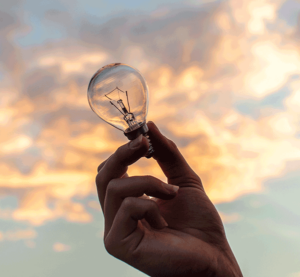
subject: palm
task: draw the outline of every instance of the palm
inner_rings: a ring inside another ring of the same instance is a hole
[[[160,268],[164,265],[166,274],[169,269],[165,265],[165,259],[158,259],[155,257],[169,257],[171,264],[193,264],[194,260],[198,267],[197,272],[203,271],[204,275],[206,269],[212,267],[213,258],[218,254],[215,245],[218,245],[224,234],[223,227],[219,215],[203,190],[193,187],[182,187],[175,198],[171,200],[165,200],[152,198],[158,205],[162,215],[168,223],[169,227],[162,230],[158,230],[151,228],[149,224],[143,218],[136,231],[136,237],[132,240],[139,239],[142,232],[143,237],[139,245],[134,251],[134,255],[138,254],[141,260],[135,258],[136,264],[131,264],[143,270],[143,266],[147,267],[147,264],[153,264],[155,268]],[[154,276],[164,276],[164,271],[154,272]],[[182,276],[188,272],[178,272],[178,276]],[[170,255],[170,253],[177,253],[177,255]],[[193,276],[191,271],[188,276]]]
[[[164,218],[165,218],[171,228],[182,231],[197,237],[198,238],[206,240],[208,236],[212,237],[216,234],[218,238],[220,234],[224,232],[223,226],[220,218],[215,208],[202,189],[194,187],[182,187],[175,198],[171,200],[165,200],[157,199],[156,201]]]

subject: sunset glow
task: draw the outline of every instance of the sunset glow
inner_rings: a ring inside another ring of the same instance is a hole
[[[147,80],[150,97],[148,120],[154,121],[165,135],[176,143],[187,161],[202,179],[206,192],[219,209],[230,238],[240,229],[253,227],[253,236],[268,233],[266,229],[246,213],[243,215],[239,207],[248,207],[253,211],[262,205],[258,199],[245,202],[249,197],[271,195],[272,185],[266,187],[266,183],[295,174],[300,170],[300,140],[299,109],[300,101],[299,2],[278,0],[174,1],[145,1],[144,5],[134,1],[126,6],[120,1],[51,1],[47,6],[44,2],[22,0],[18,1],[2,1],[0,8],[0,43],[1,47],[0,78],[0,175],[0,244],[24,242],[23,255],[46,244],[39,237],[49,232],[53,238],[46,247],[57,255],[70,255],[80,247],[67,238],[72,231],[72,224],[79,224],[87,233],[93,232],[95,240],[100,240],[103,227],[102,211],[97,204],[95,180],[97,166],[114,152],[119,146],[128,142],[124,135],[98,118],[90,109],[87,99],[87,88],[90,78],[100,67],[113,62],[121,62],[137,68]],[[246,265],[247,257],[236,249],[245,276],[299,276],[300,266],[288,261],[281,264],[280,270],[266,269],[278,259],[270,251],[265,254],[269,259],[263,270],[261,265]],[[283,239],[294,235],[295,247],[293,257],[300,258],[300,205],[293,206],[296,226],[282,223],[277,229]],[[166,180],[155,161],[143,159],[129,168],[129,175],[151,175]],[[57,238],[51,233],[63,227],[67,235]],[[123,276],[145,276],[131,268]],[[279,216],[283,203],[272,198],[278,209],[273,213]],[[295,191],[284,200],[293,204],[292,195],[299,191],[295,186]],[[106,274],[100,270],[98,276],[116,276]],[[29,271],[26,276],[57,276],[50,275],[31,275]],[[5,271],[11,269],[6,263]],[[78,245],[84,245],[84,238]]]

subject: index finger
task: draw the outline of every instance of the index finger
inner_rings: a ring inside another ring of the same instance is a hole
[[[132,164],[138,160],[146,154],[148,150],[149,146],[147,139],[141,135],[140,136],[128,143],[118,148],[116,152],[112,155],[103,163],[98,167],[99,171],[96,178],[96,183],[99,200],[103,211],[104,211],[104,201],[106,193],[107,186],[109,182],[113,179],[120,178],[127,172],[128,166]]]
[[[149,129],[149,133],[150,140],[155,151],[153,157],[158,163],[165,175],[168,179],[168,183],[180,186],[185,186],[202,187],[201,181],[198,175],[194,172],[180,152],[175,143],[167,138],[162,134],[154,123],[150,121],[147,124]]]

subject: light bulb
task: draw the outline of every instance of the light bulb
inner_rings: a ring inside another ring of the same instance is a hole
[[[88,88],[88,99],[91,109],[103,120],[114,127],[124,132],[125,135],[130,141],[142,134],[149,140],[149,149],[146,155],[147,158],[152,157],[154,151],[147,133],[148,132],[148,128],[146,124],[146,120],[148,109],[148,88],[145,80],[141,74],[134,68],[125,64],[119,63],[113,63],[105,66],[98,70],[91,79]]]

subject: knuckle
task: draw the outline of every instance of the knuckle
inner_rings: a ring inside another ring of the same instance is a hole
[[[133,206],[135,201],[133,197],[126,197],[123,201],[122,203],[122,207],[127,210],[128,210]]]
[[[118,189],[117,183],[117,179],[113,179],[108,183],[107,188],[107,194],[112,195],[112,194],[116,194],[116,193]]]
[[[201,187],[203,186],[201,178],[192,170],[192,171],[188,178],[187,179],[188,182],[200,185]]]
[[[168,143],[171,149],[172,148],[173,149],[177,149],[177,146],[172,140],[168,139]]]
[[[117,159],[120,157],[122,152],[123,146],[119,146],[115,152],[114,155]]]
[[[157,212],[159,208],[158,207],[157,203],[151,200],[148,200],[147,206],[148,204],[148,210],[156,212],[156,210]]]
[[[196,183],[197,181],[202,187],[202,181],[200,177],[196,174],[195,174],[194,178],[196,179]]]
[[[97,186],[100,186],[102,182],[102,175],[98,173],[96,176],[95,181]]]
[[[104,245],[107,252],[111,255],[116,257],[117,255],[118,257],[117,249],[119,248],[114,245],[114,241],[110,239],[107,237],[104,241]]]
[[[127,145],[123,145],[117,148],[117,149],[112,156],[112,159],[115,163],[115,160],[116,162],[117,160],[120,165],[126,166],[126,164],[124,164],[124,147]]]
[[[148,175],[144,176],[145,180],[144,178],[144,184],[146,184],[146,189],[145,193],[147,194],[147,192],[154,190],[152,189],[158,190],[160,191],[162,187],[163,186],[161,181],[158,179],[150,175]]]
[[[136,250],[136,246],[131,252],[131,256],[133,260],[137,262],[142,260],[143,256],[143,252],[138,250],[137,248]]]
[[[148,183],[152,183],[156,180],[155,179],[153,176],[149,175],[145,175],[144,177],[143,175],[144,181],[145,183],[150,184]]]
[[[108,239],[105,239],[104,241],[104,245],[106,250],[109,254],[113,255],[112,250],[113,249],[112,245]]]
[[[99,172],[106,162],[107,161],[103,161],[99,166],[98,165],[97,172]]]

